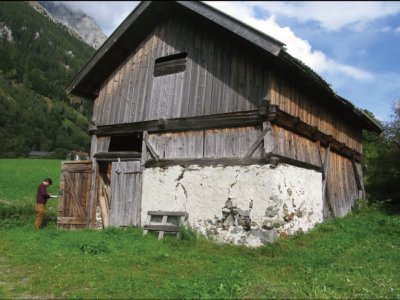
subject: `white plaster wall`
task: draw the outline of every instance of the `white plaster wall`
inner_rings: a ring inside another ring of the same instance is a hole
[[[322,181],[321,172],[281,164],[272,169],[269,165],[231,166],[213,166],[201,167],[194,165],[187,167],[175,166],[164,168],[149,168],[144,170],[143,179],[142,204],[142,226],[146,219],[148,210],[186,211],[189,215],[188,223],[194,228],[203,233],[208,233],[212,227],[216,239],[225,242],[255,246],[260,245],[271,238],[262,239],[256,236],[256,231],[272,238],[283,232],[290,235],[300,231],[306,231],[323,220],[322,189]],[[223,218],[222,209],[229,197],[235,207],[250,211],[250,216],[252,223],[251,230],[246,232],[239,226],[233,226],[222,228],[221,222]]]

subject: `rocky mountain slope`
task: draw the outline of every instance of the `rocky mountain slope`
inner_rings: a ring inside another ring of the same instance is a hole
[[[35,2],[41,6],[45,11],[41,13],[47,14],[51,18],[63,24],[69,28],[73,32],[71,33],[78,36],[86,43],[96,49],[100,47],[107,38],[93,18],[81,11],[76,11],[71,9],[65,5],[59,2],[55,1],[31,1],[31,5],[33,5],[40,13],[40,9],[35,3]]]

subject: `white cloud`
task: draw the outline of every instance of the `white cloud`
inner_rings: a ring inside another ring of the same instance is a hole
[[[359,80],[370,80],[374,77],[369,72],[349,65],[338,63],[325,55],[322,51],[314,50],[309,42],[296,36],[294,32],[288,27],[281,27],[275,20],[275,16],[273,15],[266,19],[262,19],[254,17],[254,6],[252,3],[244,2],[205,2],[208,4],[220,10],[265,33],[285,43],[286,44],[288,53],[299,59],[314,70],[319,73],[343,75]]]
[[[301,22],[314,21],[319,23],[321,27],[327,30],[339,30],[345,27],[351,27],[357,30],[362,30],[368,23],[383,17],[393,16],[400,13],[400,2],[376,1],[316,1],[298,2],[294,1],[284,2],[267,1],[265,2],[252,2],[252,6],[266,10],[274,14],[281,14],[286,16],[295,18]]]

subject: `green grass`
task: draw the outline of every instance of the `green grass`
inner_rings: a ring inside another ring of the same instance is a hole
[[[386,214],[377,207],[367,206],[343,218],[331,220],[319,225],[308,233],[289,238],[255,249],[216,244],[186,231],[182,241],[170,236],[159,241],[153,235],[143,236],[141,229],[131,228],[122,230],[110,229],[102,231],[88,230],[65,231],[56,229],[55,211],[46,211],[46,225],[42,231],[33,231],[33,215],[25,213],[10,215],[0,220],[0,298],[65,298],[69,299],[98,298],[243,298],[311,298],[318,299],[371,298],[400,299],[400,215]]]
[[[61,160],[39,159],[0,159],[0,200],[8,200],[8,201],[18,205],[24,205],[35,201],[37,187],[44,179],[50,177],[53,181],[53,185],[46,190],[53,194],[58,194],[60,177]]]

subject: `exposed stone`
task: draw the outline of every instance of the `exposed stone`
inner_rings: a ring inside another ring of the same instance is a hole
[[[218,234],[218,232],[216,228],[207,228],[206,233],[208,236],[213,236]]]
[[[285,225],[285,222],[281,220],[270,218],[266,218],[263,223],[262,228],[267,229],[277,228],[281,227]]]
[[[291,188],[289,188],[288,187],[287,192],[290,197],[292,194],[293,193]]]
[[[223,226],[225,227],[232,226],[235,224],[234,221],[234,220],[233,216],[229,214],[228,216],[227,214],[227,216],[223,222]]]
[[[225,204],[225,207],[229,209],[233,208],[232,200],[230,199],[228,199]]]
[[[241,216],[238,220],[238,224],[241,226],[247,231],[251,230],[251,221],[250,217],[246,216],[246,217]]]
[[[271,218],[275,217],[277,214],[279,210],[280,209],[274,206],[269,206],[265,212],[265,216]]]
[[[287,222],[293,221],[292,220],[295,214],[293,213],[289,213],[291,214],[287,214],[284,216],[284,220]]]
[[[241,216],[248,217],[250,216],[250,212],[247,210],[243,210],[239,208],[233,208],[232,211],[233,214],[237,214]]]
[[[272,200],[275,206],[279,206],[281,204],[281,200],[279,199],[277,195],[274,195],[270,197],[270,200]]]
[[[295,215],[300,218],[306,215],[306,212],[302,210],[296,210],[296,211]]]
[[[232,228],[230,232],[234,234],[238,234],[242,232],[243,229],[242,226],[236,226]]]
[[[259,239],[262,244],[275,241],[278,237],[278,232],[276,229],[270,230],[266,231],[268,230],[256,229],[258,230],[252,230],[251,234]]]
[[[222,209],[222,213],[225,214],[230,214],[231,212],[231,210],[225,207],[223,208]]]
[[[268,230],[274,228],[273,224],[273,220],[270,219],[266,219],[266,221],[265,219],[262,225],[262,229],[263,228]]]

